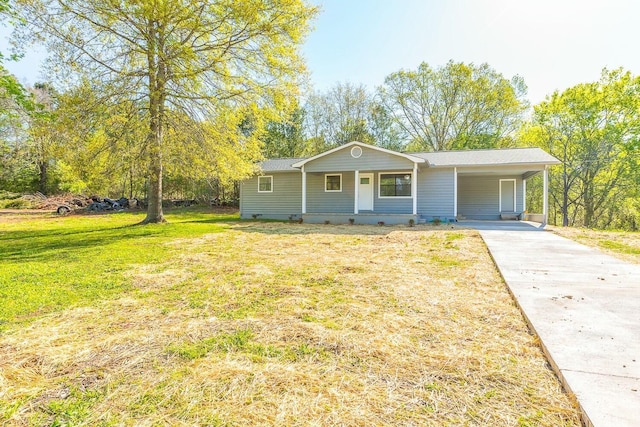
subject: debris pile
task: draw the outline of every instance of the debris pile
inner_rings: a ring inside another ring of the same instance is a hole
[[[57,205],[56,212],[61,215],[67,214],[74,210],[83,209],[88,212],[119,211],[140,206],[140,201],[136,198],[129,199],[124,197],[117,199],[101,198],[95,195],[90,197],[75,197]]]

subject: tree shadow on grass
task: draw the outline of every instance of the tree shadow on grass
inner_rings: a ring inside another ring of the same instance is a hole
[[[64,253],[80,253],[87,249],[105,247],[116,244],[133,243],[137,240],[153,245],[155,238],[167,237],[167,239],[197,237],[203,234],[222,231],[220,227],[210,229],[205,225],[216,225],[231,224],[237,220],[230,216],[208,217],[194,216],[186,211],[183,215],[172,213],[169,218],[169,222],[165,224],[150,224],[142,225],[138,222],[126,224],[107,225],[96,222],[95,229],[71,225],[65,229],[65,223],[61,222],[59,226],[43,230],[34,230],[28,229],[4,231],[0,232],[0,261],[43,261],[52,260]]]
[[[49,232],[11,231],[0,233],[0,259],[6,261],[41,261],[54,258],[62,252],[74,251],[81,251],[87,248],[105,246],[129,240],[156,236],[162,234],[161,230],[147,230],[143,233],[139,232],[139,227],[130,225],[104,228],[97,230],[67,231],[53,230]]]

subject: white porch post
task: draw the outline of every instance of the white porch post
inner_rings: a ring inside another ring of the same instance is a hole
[[[356,170],[354,173],[355,186],[354,191],[355,196],[354,197],[354,214],[358,214],[359,212],[359,170]]]
[[[545,165],[544,171],[543,174],[543,225],[546,225],[548,220],[548,166]]]
[[[453,191],[454,203],[454,219],[457,218],[458,214],[458,200],[457,202],[458,194],[458,184],[457,167],[454,167],[454,181],[453,185],[454,185]]]
[[[522,183],[523,189],[523,193],[522,208],[523,212],[526,211],[526,179],[523,179]]]
[[[302,169],[302,214],[306,214],[306,173],[303,164]]]
[[[411,180],[412,185],[413,211],[413,215],[417,215],[417,184],[418,176],[417,178],[418,172],[418,164],[414,163],[413,173],[412,182]]]

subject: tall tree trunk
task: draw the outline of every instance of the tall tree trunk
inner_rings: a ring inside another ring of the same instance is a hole
[[[47,179],[47,172],[48,166],[46,161],[38,161],[39,176],[38,181],[38,191],[44,194],[47,194],[47,188],[48,184]]]
[[[163,175],[162,142],[162,129],[159,115],[160,113],[157,94],[152,94],[150,98],[150,109],[151,113],[150,126],[150,139],[149,190],[147,215],[143,223],[159,223],[166,222],[163,213],[162,201],[163,195],[162,181]]]
[[[160,155],[154,155],[152,159],[151,159],[149,180],[150,184],[149,195],[149,201],[147,211],[147,216],[143,222],[144,224],[151,223],[161,223],[166,222],[163,214],[162,199],[162,180],[163,170],[162,159]]]
[[[150,124],[149,129],[149,153],[150,157],[149,172],[149,197],[146,217],[142,224],[166,222],[163,214],[162,199],[163,190],[162,188],[163,166],[162,156],[164,100],[163,92],[165,85],[163,64],[161,58],[161,47],[157,41],[159,33],[157,23],[151,18],[148,23],[149,42],[148,51],[149,91]]]
[[[563,188],[562,211],[562,223],[563,227],[567,227],[569,224],[568,205],[569,189],[567,172],[566,159],[563,163]]]
[[[593,174],[589,173],[588,172],[586,180],[583,199],[585,212],[584,213],[584,227],[588,228],[592,227],[593,220],[594,214],[594,205],[593,194],[594,192],[592,188],[594,179]]]

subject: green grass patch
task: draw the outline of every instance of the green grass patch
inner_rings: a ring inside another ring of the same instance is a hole
[[[640,247],[636,247],[623,243],[611,240],[603,240],[598,242],[598,245],[604,248],[612,250],[618,252],[636,255],[640,255]]]
[[[194,342],[181,344],[174,344],[168,347],[168,352],[189,360],[194,360],[204,357],[210,352],[214,350],[225,353],[246,350],[254,333],[249,329],[242,329],[231,333],[223,333],[219,335]]]
[[[27,217],[22,221],[4,222],[0,234],[0,330],[16,322],[28,321],[43,314],[105,298],[110,298],[131,289],[131,281],[127,273],[141,265],[148,266],[165,262],[180,251],[180,246],[165,244],[169,239],[192,238],[226,229],[229,221],[238,219],[233,215],[220,215],[183,211],[168,215],[168,224],[137,225],[144,217],[144,213],[122,213],[106,215],[55,217],[47,216]]]

